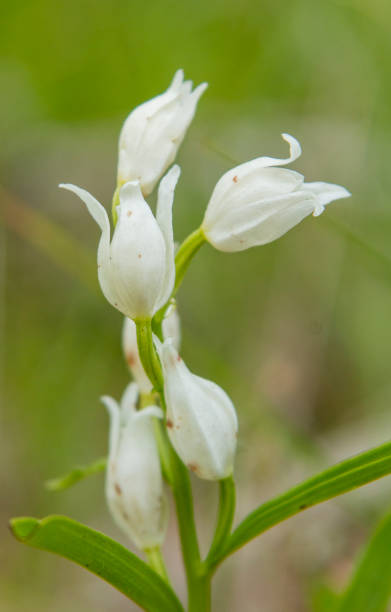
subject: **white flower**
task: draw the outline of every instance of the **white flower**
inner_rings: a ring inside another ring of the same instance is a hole
[[[182,70],[178,70],[169,88],[162,94],[144,103],[133,110],[127,118],[122,128],[119,140],[118,185],[135,180],[140,181],[142,192],[146,196],[152,192],[157,182],[176,157],[177,151],[194,116],[198,100],[207,87],[206,83],[201,84],[192,92],[192,81],[183,81],[184,75]]]
[[[106,476],[106,497],[112,516],[118,525],[140,549],[148,549],[163,544],[167,523],[167,504],[164,496],[162,475],[158,451],[155,439],[152,418],[162,418],[162,412],[157,406],[150,406],[138,412],[135,406],[138,395],[137,384],[131,383],[126,389],[119,405],[113,398],[106,396],[101,398],[110,415],[109,455]]]
[[[304,177],[299,172],[275,167],[294,162],[301,154],[300,145],[296,139],[286,133],[281,136],[290,144],[290,155],[288,159],[276,159],[268,157],[261,157],[237,166],[223,175],[216,185],[208,205],[202,225],[205,237],[214,247],[222,251],[233,252],[268,243],[278,238],[310,214],[317,216],[323,212],[325,206],[334,200],[351,196],[349,192],[341,186],[322,182],[304,183]]]
[[[165,384],[164,388],[167,407],[166,424],[169,437],[178,455],[191,471],[201,478],[209,480],[219,480],[232,475],[238,425],[235,409],[228,395],[216,384],[191,373],[178,354],[171,341],[167,340],[161,345],[155,337],[162,364]]]
[[[152,392],[152,385],[143,368],[140,358],[138,348],[136,326],[134,322],[125,316],[122,333],[122,345],[125,357],[131,373],[138,385],[141,393],[146,394]],[[172,338],[175,347],[179,350],[180,342],[180,321],[179,316],[175,307],[170,307],[167,312],[162,324],[163,338]]]
[[[172,207],[175,187],[181,170],[175,165],[162,180],[159,186],[156,219],[142,195],[138,182],[128,182],[120,189],[120,203],[117,208],[118,221],[110,244],[110,222],[105,209],[96,199],[85,190],[70,184],[63,184],[59,186],[74,192],[83,200],[92,216],[101,228],[102,232],[98,248],[98,277],[103,292],[108,301],[126,316],[133,319],[149,319],[167,301],[173,288],[175,279],[174,246],[172,224]]]

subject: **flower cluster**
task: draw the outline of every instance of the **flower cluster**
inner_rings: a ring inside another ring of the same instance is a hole
[[[302,152],[298,141],[287,134],[282,135],[291,148],[288,159],[260,157],[231,169],[220,178],[213,191],[200,228],[183,243],[175,257],[172,215],[175,188],[181,171],[176,164],[163,176],[172,163],[194,115],[198,101],[207,87],[204,83],[192,90],[192,83],[184,80],[182,70],[176,73],[167,91],[133,110],[124,123],[119,140],[119,156],[113,215],[114,231],[104,207],[88,191],[69,184],[60,185],[79,196],[102,231],[97,256],[99,284],[106,299],[125,316],[122,341],[125,357],[135,382],[128,386],[119,405],[111,397],[102,398],[111,416],[111,425],[106,487],[107,500],[114,519],[139,548],[146,550],[160,547],[168,519],[156,431],[163,419],[167,436],[160,438],[160,444],[170,444],[186,467],[201,479],[217,481],[232,477],[238,427],[236,411],[228,395],[216,384],[192,373],[179,355],[180,327],[174,296],[188,263],[200,245],[207,242],[220,251],[235,252],[275,240],[310,214],[318,216],[331,201],[351,195],[342,186],[321,182],[306,183],[301,173],[281,167],[296,161]],[[156,216],[145,200],[158,184]]]

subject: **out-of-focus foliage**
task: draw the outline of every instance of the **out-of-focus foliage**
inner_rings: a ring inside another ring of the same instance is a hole
[[[77,568],[33,550],[19,548],[5,530],[9,516],[63,513],[121,540],[104,507],[102,475],[95,476],[62,493],[49,493],[42,482],[106,453],[108,421],[97,399],[104,392],[118,397],[129,379],[119,343],[122,320],[98,292],[93,262],[99,232],[80,204],[56,188],[60,181],[83,185],[109,206],[115,182],[117,138],[122,121],[133,106],[164,90],[178,66],[194,81],[211,83],[178,157],[183,170],[175,203],[175,237],[180,240],[200,222],[209,195],[221,173],[236,163],[263,154],[284,155],[279,133],[290,132],[303,143],[303,156],[294,166],[310,180],[324,180],[346,185],[354,197],[331,205],[319,219],[308,219],[276,243],[235,255],[223,255],[205,246],[196,258],[178,298],[183,322],[183,353],[192,370],[216,381],[230,392],[239,412],[240,430],[237,476],[239,483],[239,518],[262,501],[335,461],[388,439],[390,429],[391,263],[391,184],[389,144],[391,140],[391,4],[386,0],[266,0],[174,2],[20,0],[3,4],[0,25],[0,175],[1,370],[0,577],[1,608],[10,612],[22,610],[129,610],[128,603],[108,587]],[[245,609],[271,612],[308,610],[310,580],[322,575],[340,590],[350,575],[350,563],[374,521],[389,503],[391,485],[388,480],[312,510],[278,527],[228,561],[218,575],[214,595],[217,610]],[[209,533],[214,487],[196,482],[204,545]],[[182,585],[175,529],[171,526],[166,551],[175,586]]]

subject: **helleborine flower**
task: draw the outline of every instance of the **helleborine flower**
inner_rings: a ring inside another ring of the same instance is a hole
[[[335,200],[351,196],[349,192],[341,186],[323,182],[304,183],[304,177],[299,173],[288,169],[275,167],[294,162],[301,154],[301,147],[297,140],[288,134],[282,134],[283,139],[290,144],[290,156],[286,159],[277,159],[269,157],[260,157],[235,167],[222,176],[216,185],[208,205],[202,225],[202,229],[207,240],[217,249],[228,252],[240,251],[251,247],[265,244],[280,237],[310,214],[317,216],[322,213],[326,205]]]
[[[130,371],[138,385],[141,393],[145,394],[150,393],[152,389],[152,385],[143,368],[140,358],[138,348],[136,326],[134,322],[125,316],[122,333],[122,344],[124,355]],[[167,312],[162,324],[163,338],[172,338],[175,347],[179,350],[180,342],[180,322],[176,307],[170,307]]]
[[[98,248],[98,277],[103,292],[108,301],[126,316],[133,319],[149,319],[168,299],[174,286],[175,276],[174,249],[172,222],[172,207],[175,187],[180,173],[179,166],[174,166],[162,180],[159,186],[156,219],[142,195],[139,182],[128,182],[120,190],[120,203],[117,207],[118,219],[110,244],[110,223],[106,210],[96,199],[85,190],[70,184],[59,185],[73,192],[83,200],[91,215],[101,228],[102,232]]]
[[[183,70],[178,70],[166,92],[142,104],[132,111],[125,121],[120,134],[119,143],[118,184],[136,180],[140,182],[142,191],[145,196],[149,195],[162,175],[175,159],[179,147],[194,116],[198,100],[208,85],[205,82],[192,91],[192,81],[184,81]]]
[[[228,395],[216,384],[191,373],[182,360],[170,340],[166,340],[162,345],[156,341],[162,364],[165,384],[165,398],[167,406],[166,424],[169,437],[178,455],[191,471],[201,478],[209,480],[219,480],[232,475],[238,425],[235,409]]]
[[[137,384],[131,383],[126,389],[119,405],[113,398],[106,396],[101,399],[109,411],[110,419],[109,455],[106,476],[106,496],[109,508],[116,523],[140,549],[146,549],[161,545],[164,539],[168,516],[166,498],[164,497],[163,484],[159,455],[155,439],[152,417],[162,418],[162,411],[157,407],[152,405],[138,412],[135,407],[138,395]]]

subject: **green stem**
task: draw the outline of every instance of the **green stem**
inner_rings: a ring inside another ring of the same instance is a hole
[[[169,475],[169,482],[172,488],[175,503],[180,535],[182,553],[186,576],[188,591],[189,607],[193,600],[198,601],[201,596],[200,590],[204,592],[204,596],[207,600],[209,590],[201,585],[206,585],[209,579],[203,571],[203,566],[201,562],[197,536],[195,522],[191,484],[188,471],[170,444],[166,431],[160,428],[160,445],[164,450],[164,460],[169,463],[166,469]],[[206,602],[203,607],[190,607],[189,610],[200,612],[210,610]]]
[[[214,562],[219,556],[226,543],[226,541],[230,534],[235,511],[236,496],[235,485],[232,475],[224,480],[219,481],[220,491],[219,504],[216,527],[214,536],[205,564],[209,571],[213,571],[214,567]]]
[[[193,583],[192,587],[189,591],[188,612],[211,612],[211,578],[209,574],[207,576],[206,574],[199,577],[198,580]]]
[[[167,572],[163,557],[161,552],[161,548],[158,546],[150,549],[145,549],[144,552],[149,564],[152,568],[158,574],[169,584],[170,584],[169,578]]]
[[[179,248],[175,258],[176,273],[175,282],[175,286],[169,299],[154,316],[153,323],[154,330],[157,334],[161,333],[161,325],[168,307],[175,296],[191,261],[200,248],[206,241],[202,228],[200,227],[189,235],[184,241]]]
[[[207,612],[210,608],[210,579],[203,571],[203,566],[201,562],[195,523],[191,485],[188,470],[176,454],[169,441],[166,430],[157,424],[156,429],[158,446],[162,462],[162,468],[172,489],[175,502],[181,542],[181,546],[188,588],[189,608],[192,612]],[[140,357],[145,371],[159,394],[161,406],[165,411],[164,381],[160,362],[153,344],[151,323],[150,319],[145,321],[135,321],[137,330],[137,338]]]
[[[150,380],[154,388],[157,392],[161,393],[164,385],[160,362],[153,342],[151,320],[147,319],[148,320],[135,320],[137,335],[137,340],[139,353],[144,369]]]
[[[200,227],[189,235],[180,246],[175,257],[176,273],[175,284],[172,297],[175,295],[181,283],[189,265],[192,259],[199,249],[205,243],[206,239],[202,229]]]

